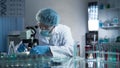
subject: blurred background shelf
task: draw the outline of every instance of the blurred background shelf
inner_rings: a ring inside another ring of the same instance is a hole
[[[104,27],[100,27],[103,29],[120,29],[120,26],[102,26]]]

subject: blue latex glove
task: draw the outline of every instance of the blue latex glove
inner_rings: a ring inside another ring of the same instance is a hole
[[[20,52],[24,52],[26,48],[27,47],[23,44],[22,44],[18,47],[17,51]]]
[[[46,45],[44,46],[39,45],[35,47],[30,50],[30,54],[38,54],[42,55],[47,53],[51,51],[50,50],[49,46]]]

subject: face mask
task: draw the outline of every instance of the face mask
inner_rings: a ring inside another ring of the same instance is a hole
[[[41,30],[40,34],[43,36],[48,37],[52,36],[51,35],[50,31],[48,30]]]

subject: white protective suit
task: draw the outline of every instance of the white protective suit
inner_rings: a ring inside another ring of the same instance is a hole
[[[54,28],[52,32],[52,36],[51,37],[47,37],[41,36],[40,33],[36,33],[38,34],[40,34],[36,36],[39,36],[39,44],[42,45],[49,45],[50,47],[50,49],[52,53],[53,57],[64,57],[73,56],[73,51],[74,47],[73,49],[74,41],[75,40],[73,40],[70,28],[64,25],[60,24],[58,25]]]

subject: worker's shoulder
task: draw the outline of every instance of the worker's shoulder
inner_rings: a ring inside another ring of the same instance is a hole
[[[59,26],[58,24],[56,28],[58,29],[65,30],[69,30],[70,29],[67,25],[59,24]]]
[[[61,33],[59,34],[63,33],[70,32],[70,28],[68,26],[61,24],[57,25],[55,28],[55,32],[57,33]]]

